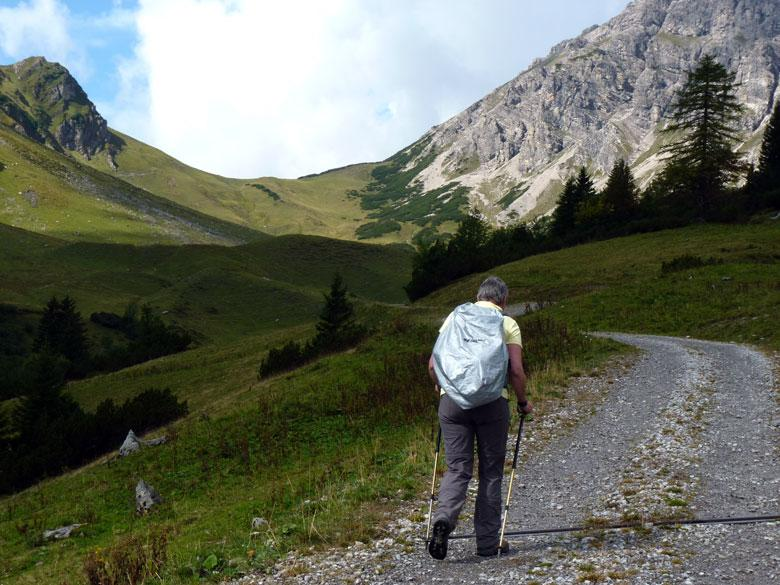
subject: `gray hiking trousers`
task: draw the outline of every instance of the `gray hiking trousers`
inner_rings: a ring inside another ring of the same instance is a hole
[[[438,410],[446,456],[447,469],[442,480],[437,508],[434,517],[434,521],[445,520],[452,531],[456,527],[459,515],[465,501],[469,482],[472,476],[474,452],[474,440],[476,437],[479,462],[479,481],[474,520],[478,551],[494,551],[498,548],[501,517],[501,488],[506,451],[509,421],[508,401],[503,396],[488,404],[469,410],[462,409],[448,396],[442,395]]]

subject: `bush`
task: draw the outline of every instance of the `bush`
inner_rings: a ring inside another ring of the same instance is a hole
[[[306,349],[294,341],[290,341],[280,348],[272,348],[263,360],[258,368],[258,378],[263,379],[275,373],[293,369],[301,365],[305,360]]]
[[[662,275],[685,270],[698,268],[710,265],[722,264],[724,260],[711,257],[706,259],[689,254],[685,254],[674,258],[667,262],[662,262],[661,271]]]
[[[84,560],[83,568],[89,585],[139,585],[151,580],[159,578],[167,560],[169,534],[166,529],[151,532],[146,540],[138,536],[132,536],[126,537],[107,549],[100,549],[90,552]]]

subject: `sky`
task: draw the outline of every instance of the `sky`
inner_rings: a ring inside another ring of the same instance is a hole
[[[244,0],[0,0],[0,64],[9,64],[36,54],[67,66],[113,128],[156,147],[190,165],[224,176],[251,178],[262,176],[294,177],[358,162],[383,160],[520,73],[558,42],[578,35],[586,27],[605,22],[625,8],[627,0]]]

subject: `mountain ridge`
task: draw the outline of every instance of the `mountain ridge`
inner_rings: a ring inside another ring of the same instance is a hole
[[[739,147],[755,160],[762,131],[778,95],[777,88],[780,75],[780,16],[773,0],[637,0],[607,23],[586,29],[580,36],[556,44],[545,58],[535,60],[529,68],[444,123],[437,125],[422,136],[430,144],[408,162],[409,169],[425,157],[434,158],[410,180],[424,193],[450,185],[469,188],[469,200],[491,219],[504,222],[513,217],[530,218],[551,211],[562,183],[578,166],[587,166],[602,182],[617,158],[627,158],[642,184],[649,182],[662,164],[659,149],[664,138],[658,134],[666,113],[687,73],[705,53],[712,53],[723,64],[737,73],[738,97],[748,108],[742,126],[746,141]]]

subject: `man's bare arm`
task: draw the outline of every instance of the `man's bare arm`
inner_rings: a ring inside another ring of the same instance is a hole
[[[430,377],[435,385],[435,392],[439,395],[439,385],[434,368],[433,356],[431,355],[429,359],[428,366],[428,372]]]
[[[526,414],[532,412],[532,407],[526,396],[526,377],[523,366],[522,357],[522,347],[516,344],[508,344],[507,347],[509,355],[509,382],[515,392],[519,406],[525,403],[521,410]]]

